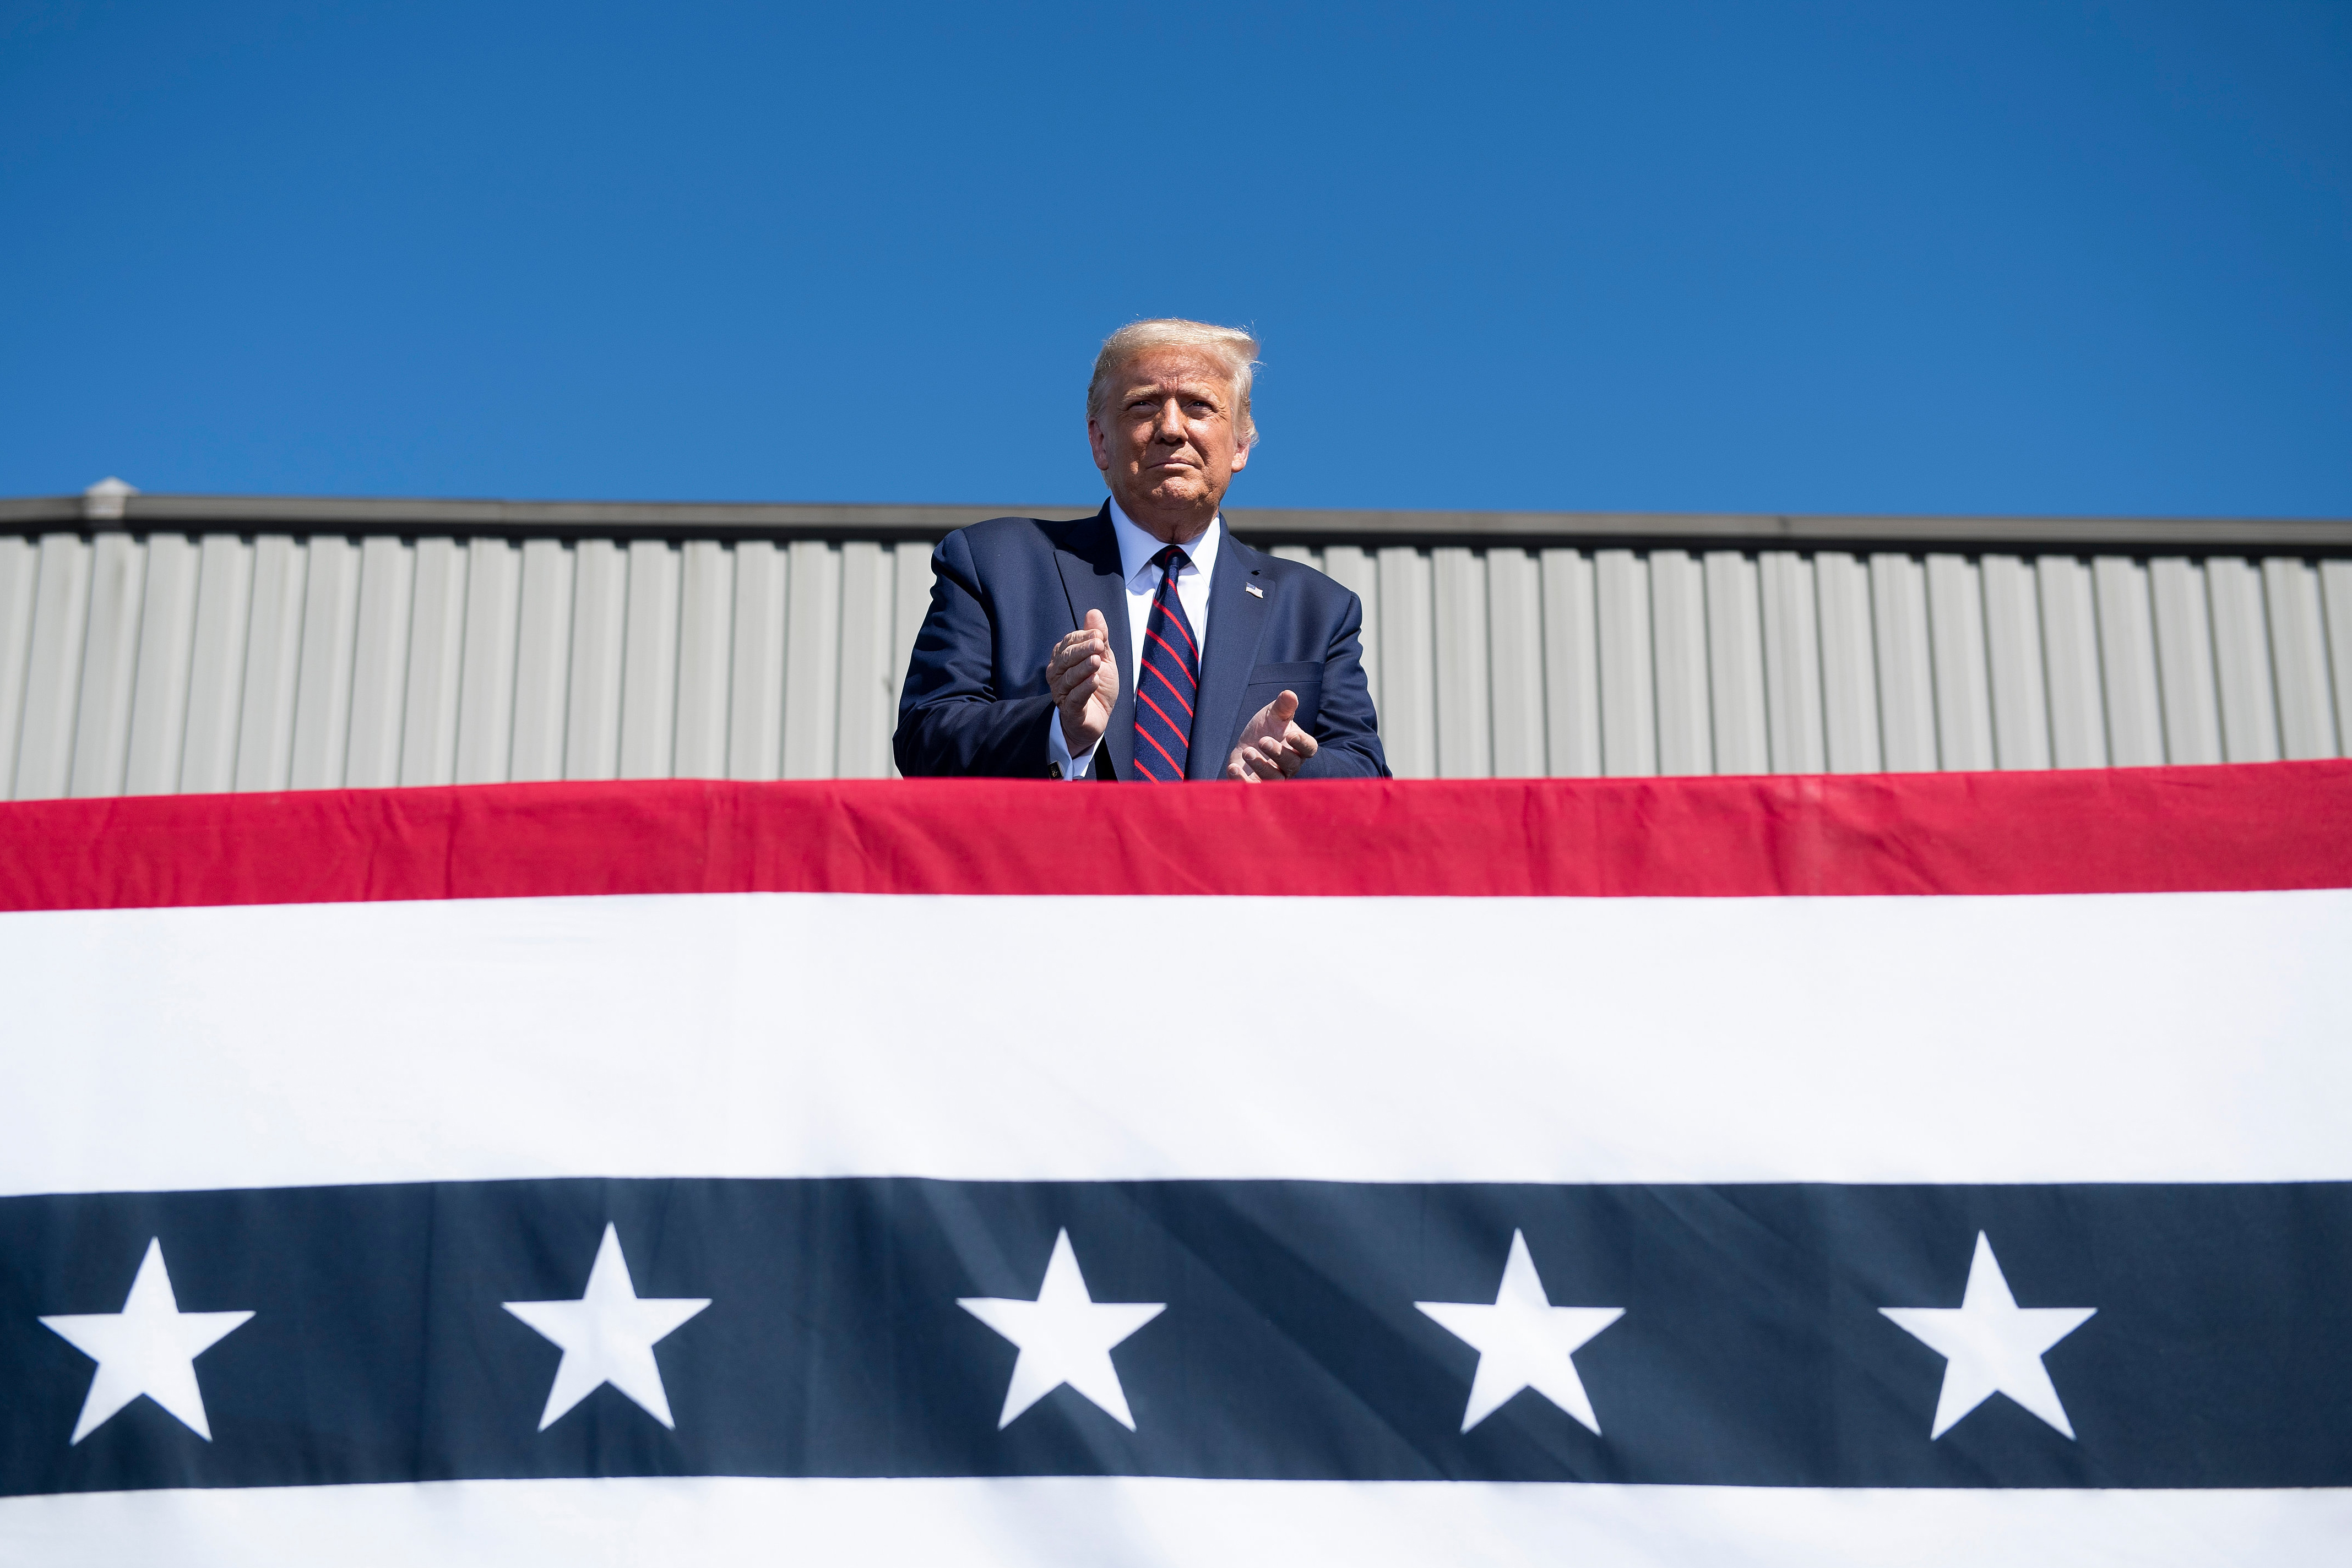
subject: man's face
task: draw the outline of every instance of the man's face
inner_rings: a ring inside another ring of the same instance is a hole
[[[1245,466],[1249,450],[1239,443],[1238,411],[1231,381],[1214,361],[1181,348],[1148,350],[1130,363],[1114,382],[1103,415],[1087,420],[1095,460],[1127,510],[1173,508],[1214,510],[1235,472]]]

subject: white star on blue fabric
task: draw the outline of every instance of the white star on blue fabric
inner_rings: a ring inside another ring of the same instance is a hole
[[[72,1447],[143,1394],[207,1442],[212,1437],[193,1361],[256,1314],[249,1311],[184,1312],[178,1309],[159,1239],[151,1239],[121,1313],[45,1315],[38,1321],[99,1363],[69,1443]]]
[[[1494,1304],[1416,1301],[1416,1308],[1480,1353],[1461,1429],[1468,1432],[1521,1390],[1533,1388],[1598,1436],[1597,1416],[1572,1361],[1572,1354],[1624,1313],[1620,1307],[1559,1307],[1550,1304],[1521,1232],[1515,1229],[1501,1282]]]
[[[2095,1314],[2096,1308],[2019,1308],[1984,1232],[1979,1232],[1960,1308],[1881,1308],[1883,1314],[1948,1359],[1930,1437],[1934,1441],[1995,1393],[2004,1394],[2072,1440],[2076,1437],[2041,1356]]]
[[[572,1301],[504,1302],[503,1307],[564,1351],[538,1428],[543,1431],[607,1382],[667,1427],[676,1427],[652,1346],[710,1304],[709,1299],[648,1299],[636,1296],[614,1225],[607,1223],[583,1297]]]
[[[1057,1386],[1069,1385],[1132,1432],[1137,1426],[1108,1352],[1164,1311],[1165,1303],[1097,1303],[1091,1300],[1066,1228],[1058,1232],[1037,1299],[962,1298],[958,1304],[1020,1348],[1000,1418],[1000,1431]]]

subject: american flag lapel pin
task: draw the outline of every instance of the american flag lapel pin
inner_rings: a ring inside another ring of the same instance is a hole
[[[1255,584],[1244,584],[1245,591],[1252,595],[1262,599],[1265,597],[1263,590]]]

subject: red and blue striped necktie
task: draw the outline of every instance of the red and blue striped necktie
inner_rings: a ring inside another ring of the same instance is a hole
[[[1199,682],[1200,656],[1197,642],[1176,590],[1178,573],[1190,560],[1183,549],[1170,544],[1152,558],[1161,575],[1147,623],[1137,682],[1135,764],[1139,776],[1158,783],[1183,780],[1191,730]]]

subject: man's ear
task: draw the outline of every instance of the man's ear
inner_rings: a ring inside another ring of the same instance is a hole
[[[1232,467],[1234,472],[1244,468],[1255,443],[1246,444],[1237,444]]]
[[[1089,413],[1087,423],[1089,444],[1097,468],[1108,476],[1109,468],[1109,457],[1106,435],[1096,417]]]

